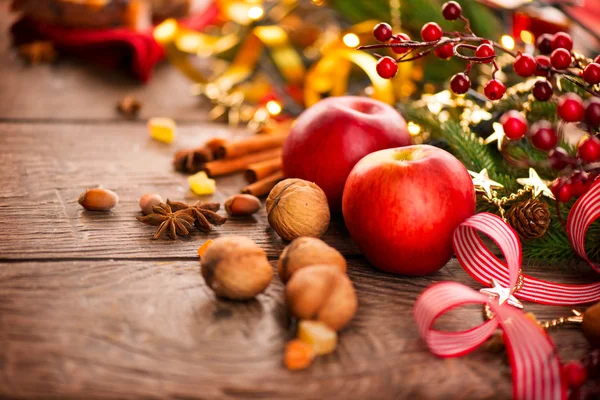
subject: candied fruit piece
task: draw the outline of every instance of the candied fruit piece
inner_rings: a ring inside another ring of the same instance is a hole
[[[176,130],[176,126],[175,121],[169,118],[156,117],[148,120],[148,129],[151,137],[156,140],[162,142],[166,143],[170,143],[175,140]]]
[[[209,239],[201,245],[198,249],[198,255],[202,258],[205,254],[208,248],[212,243],[212,241],[213,240]]]
[[[298,370],[307,368],[312,362],[315,356],[314,348],[309,344],[297,339],[295,339],[287,343],[284,358],[284,363],[287,369],[292,370]]]
[[[213,194],[216,189],[216,184],[215,180],[209,178],[204,171],[198,173],[189,177],[188,178],[188,182],[193,193],[197,195],[204,195]]]
[[[319,321],[303,320],[299,322],[298,331],[298,339],[312,346],[317,355],[322,355],[330,353],[334,351],[337,345],[337,333],[322,322]]]

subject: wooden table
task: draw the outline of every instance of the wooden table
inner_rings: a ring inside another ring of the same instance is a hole
[[[154,228],[138,223],[138,197],[153,191],[173,200],[191,199],[184,176],[172,171],[171,158],[176,148],[199,144],[211,136],[228,137],[239,132],[206,120],[206,109],[188,94],[189,82],[168,64],[159,67],[152,83],[142,87],[124,77],[67,61],[51,66],[26,67],[9,47],[7,1],[0,0],[0,171],[0,396],[7,398],[59,398],[286,399],[511,398],[511,375],[505,354],[482,348],[463,358],[442,360],[431,355],[419,338],[410,313],[416,296],[433,283],[452,279],[479,288],[454,259],[436,275],[417,279],[381,273],[370,266],[352,243],[340,219],[335,219],[323,240],[340,250],[349,260],[349,274],[358,292],[359,314],[341,334],[337,352],[318,359],[307,371],[289,372],[282,367],[283,345],[295,335],[283,298],[283,287],[278,278],[254,301],[240,303],[217,300],[200,275],[196,248],[207,239],[232,234],[251,236],[266,251],[273,265],[285,245],[268,226],[264,209],[253,219],[232,219],[209,235],[195,234],[187,240],[150,240]],[[85,188],[100,185],[118,192],[121,203],[110,213],[86,212],[76,201]],[[168,115],[179,122],[179,139],[172,147],[149,140],[145,124],[146,117]],[[544,278],[574,282],[590,281],[589,269],[573,262],[572,266],[526,266],[527,272]],[[563,359],[580,358],[589,347],[578,329],[561,329],[551,334]],[[113,111],[117,100],[132,92],[145,103],[139,121],[124,121]],[[479,308],[457,310],[439,326],[449,329],[472,327],[483,320]],[[212,198],[218,202],[237,192],[244,182],[239,175],[218,180],[218,191]],[[527,304],[526,308],[542,319],[567,315],[568,309]]]

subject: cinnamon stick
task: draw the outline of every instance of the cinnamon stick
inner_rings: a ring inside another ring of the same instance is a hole
[[[233,173],[245,170],[251,164],[266,160],[272,159],[281,156],[282,150],[281,148],[278,148],[250,154],[234,159],[222,159],[206,163],[203,169],[210,177],[214,177]]]
[[[284,178],[282,171],[278,171],[274,173],[243,188],[242,187],[241,193],[255,195],[253,196],[260,197],[268,194],[278,182]]]
[[[283,133],[279,133],[255,135],[239,141],[227,143],[219,147],[215,154],[217,158],[234,159],[239,157],[273,148],[277,148],[282,146],[288,134],[287,132]]]
[[[207,147],[200,147],[193,149],[186,149],[178,151],[174,156],[173,161],[174,168],[179,172],[195,173],[201,170],[205,163],[213,160],[213,154]]]
[[[280,170],[282,165],[282,161],[281,157],[271,159],[249,165],[247,170],[245,172],[245,178],[249,183],[253,183],[266,177]]]
[[[205,147],[209,149],[213,154],[217,153],[218,149],[223,146],[230,142],[226,139],[217,137],[214,137],[210,139],[205,143]],[[215,158],[217,158],[216,155]]]

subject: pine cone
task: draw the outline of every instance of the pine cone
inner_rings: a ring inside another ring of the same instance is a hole
[[[537,199],[531,199],[516,204],[508,210],[507,219],[508,222],[517,232],[523,239],[533,239],[542,237],[548,229],[550,222],[550,213],[548,205],[544,202]]]

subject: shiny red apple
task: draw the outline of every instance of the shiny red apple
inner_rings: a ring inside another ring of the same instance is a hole
[[[327,98],[315,104],[302,113],[295,122],[283,147],[283,171],[286,177],[303,179],[314,182],[325,191],[331,210],[340,211],[344,184],[353,166],[364,156],[375,151],[408,145],[412,142],[405,121],[397,111],[383,102],[364,97],[344,96]]]
[[[429,145],[416,145],[400,148],[383,150],[368,155],[358,162],[348,177],[343,194],[343,213],[345,222],[352,238],[370,262],[377,267],[385,271],[407,275],[421,276],[433,273],[445,265],[453,253],[452,238],[454,229],[475,212],[475,192],[471,177],[461,162],[448,152]]]

